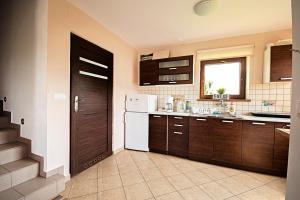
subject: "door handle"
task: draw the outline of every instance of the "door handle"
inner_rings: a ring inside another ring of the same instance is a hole
[[[292,78],[290,77],[281,77],[280,79],[281,81],[285,81],[292,80]]]
[[[175,127],[183,127],[183,125],[179,124],[174,124]]]
[[[195,120],[200,121],[208,121],[205,119],[198,118]]]
[[[74,108],[75,112],[78,112],[79,104],[79,100],[78,96],[75,96],[74,103]]]
[[[223,123],[235,123],[232,121],[226,120],[222,120]]]
[[[180,132],[174,132],[174,134],[182,135],[184,133]]]
[[[266,124],[266,123],[252,122],[253,125],[258,125],[265,126]]]

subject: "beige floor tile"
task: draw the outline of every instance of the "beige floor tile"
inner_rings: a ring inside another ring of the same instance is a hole
[[[224,187],[229,191],[235,195],[237,195],[245,192],[251,190],[251,188],[243,184],[235,179],[231,177],[228,177],[230,178],[226,178],[218,181],[216,182],[220,184]]]
[[[135,184],[144,182],[144,180],[140,173],[137,171],[128,173],[124,174],[121,174],[121,178],[122,180],[123,186],[127,186]]]
[[[200,171],[204,173],[207,175],[212,179],[214,180],[218,180],[223,179],[229,177],[226,174],[219,169],[217,168],[206,168],[208,169],[204,169]]]
[[[198,170],[201,170],[209,168],[213,168],[216,166],[214,165],[213,165],[205,163],[195,161],[191,161],[190,164]]]
[[[169,182],[166,178],[162,178],[160,179],[152,180],[146,183],[148,184],[151,191],[155,197],[170,193],[174,191],[175,191],[175,189]]]
[[[142,175],[146,181],[157,179],[162,178],[163,176],[159,169],[157,168],[147,168],[149,169],[144,169],[140,170],[140,171]]]
[[[266,186],[262,186],[262,187],[257,188],[248,192],[244,193],[240,195],[238,195],[239,198],[243,200],[279,200],[284,200],[285,198],[285,194],[282,193],[271,188]]]
[[[113,189],[111,190],[107,190],[99,193],[98,196],[98,200],[126,200],[125,194],[123,189],[122,187],[120,188]]]
[[[235,196],[231,197],[226,199],[227,200],[241,200],[239,197]]]
[[[241,174],[240,174],[236,176],[231,177],[232,179],[249,188],[252,189],[263,185],[264,183],[252,177],[245,173]]]
[[[219,184],[215,182],[211,182],[211,183],[204,184],[199,186],[202,190],[206,192],[213,200],[222,200],[233,196],[235,196],[231,193],[225,188]]]
[[[182,190],[179,191],[182,196],[183,196],[185,200],[211,200],[211,199],[203,190],[198,187],[194,186],[195,187],[189,188]]]
[[[247,174],[253,177],[261,182],[265,184],[278,179],[278,177],[264,174],[251,172],[247,172]]]
[[[82,181],[86,180],[97,179],[97,166],[92,166],[94,167],[91,167],[87,169],[79,174],[73,177],[72,176],[72,181]]]
[[[138,171],[138,167],[133,163],[128,163],[126,164],[118,165],[119,173],[122,174],[130,173]]]
[[[182,163],[175,164],[175,166],[180,172],[185,173],[190,171],[194,171],[197,169],[195,168],[188,162],[180,162]]]
[[[181,195],[177,192],[173,192],[173,193],[166,194],[158,197],[155,199],[160,200],[184,200]]]
[[[136,164],[139,169],[143,169],[156,168],[156,165],[150,160],[146,160],[142,161],[137,161]]]
[[[194,186],[194,183],[188,179],[185,175],[181,174],[179,175],[177,175],[168,177],[169,182],[177,189],[175,190],[179,190],[187,188]]]
[[[140,183],[133,185],[124,187],[125,192],[127,200],[145,200],[151,198],[153,198],[153,196],[149,189],[147,184],[145,183]]]
[[[162,165],[164,166],[160,166],[159,169],[164,176],[171,176],[176,175],[181,173],[177,168],[171,165]]]
[[[233,176],[244,173],[244,171],[236,169],[224,167],[219,167],[219,170],[223,172],[228,176]]]
[[[97,164],[98,167],[101,167],[99,166],[104,167],[112,167],[117,166],[117,164],[115,159],[112,155],[111,157],[109,157],[102,161]]]
[[[164,158],[154,158],[156,159],[152,159],[152,160],[157,167],[161,167],[166,165],[171,166],[169,165],[173,165],[168,159]]]
[[[150,160],[150,159],[146,153],[144,152],[139,152],[135,151],[131,153],[131,155],[132,159],[136,162],[141,161],[146,161]]]
[[[185,162],[187,160],[185,159],[172,156],[168,156],[167,159],[173,164],[178,164],[182,162]]]
[[[119,174],[119,170],[118,170],[117,166],[103,166],[105,167],[100,166],[99,168],[98,166],[98,178],[101,178],[109,176],[117,175]]]
[[[285,193],[286,189],[286,179],[284,178],[278,178],[280,179],[271,182],[265,185],[273,189],[282,193]]]
[[[97,200],[97,194],[90,194],[92,195],[88,195],[74,198],[70,198],[69,200]]]
[[[69,194],[69,198],[79,197],[80,196],[89,195],[97,192],[97,179],[94,179],[90,180],[81,180],[74,182],[72,182],[72,185]]]
[[[198,185],[206,183],[213,181],[209,176],[204,173],[200,171],[196,170],[197,171],[191,171],[184,174],[195,184]]]
[[[122,187],[122,183],[121,179],[119,175],[115,175],[113,176],[105,177],[98,179],[98,190],[101,191],[109,190],[117,188]]]

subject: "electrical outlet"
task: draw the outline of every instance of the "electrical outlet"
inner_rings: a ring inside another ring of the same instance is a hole
[[[24,125],[25,121],[24,123],[24,118],[21,119],[21,124]]]

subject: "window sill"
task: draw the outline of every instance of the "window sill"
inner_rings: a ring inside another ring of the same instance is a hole
[[[223,100],[226,102],[251,102],[251,100],[249,99],[231,99],[227,100]],[[217,102],[221,100],[213,99],[197,99],[197,101],[213,101]]]

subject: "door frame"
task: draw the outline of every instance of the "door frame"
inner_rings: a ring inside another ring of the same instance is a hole
[[[76,129],[76,117],[77,119],[76,113],[74,110],[74,101],[76,90],[75,85],[72,83],[75,82],[78,75],[76,77],[76,67],[72,67],[78,63],[79,57],[77,50],[79,43],[83,43],[89,45],[91,45],[100,50],[106,55],[111,57],[111,62],[109,68],[110,76],[110,80],[108,83],[108,94],[107,98],[108,100],[107,105],[108,103],[107,118],[107,139],[108,137],[107,151],[103,153],[95,160],[93,164],[94,164],[112,155],[112,127],[113,105],[113,75],[114,55],[110,52],[91,42],[83,38],[82,38],[71,32],[70,35],[70,125],[69,123],[70,129],[70,164],[69,168],[71,176],[78,174],[78,167],[75,160],[76,156],[76,137],[74,132]]]

